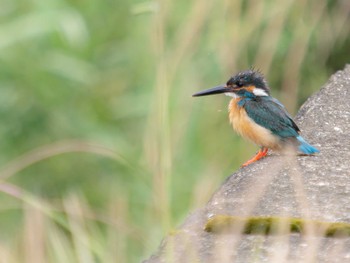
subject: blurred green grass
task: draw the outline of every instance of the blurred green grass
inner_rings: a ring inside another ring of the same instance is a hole
[[[0,216],[0,259],[5,262],[117,262],[137,262],[146,257],[158,246],[162,236],[176,226],[189,211],[204,204],[222,181],[255,151],[256,147],[233,134],[227,118],[227,99],[223,96],[199,99],[190,98],[194,92],[225,82],[232,73],[254,66],[262,70],[268,78],[273,95],[278,97],[293,114],[305,99],[320,87],[334,71],[342,68],[350,59],[349,16],[350,4],[346,1],[274,1],[270,0],[228,1],[109,1],[3,0],[0,15],[0,116],[2,121],[0,148],[1,177]],[[67,147],[65,153],[60,152],[57,145]],[[113,153],[112,159],[105,151]]]

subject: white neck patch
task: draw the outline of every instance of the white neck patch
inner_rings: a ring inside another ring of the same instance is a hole
[[[236,98],[240,97],[238,95],[232,92],[223,93],[226,94],[224,95],[231,97]]]
[[[268,96],[268,94],[262,89],[258,88],[254,88],[253,91],[254,95],[259,96]]]

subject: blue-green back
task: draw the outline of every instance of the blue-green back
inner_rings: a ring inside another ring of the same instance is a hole
[[[274,134],[282,138],[294,137],[298,136],[299,129],[286,110],[282,104],[277,100],[269,96],[259,96],[261,97],[249,98],[245,98],[240,102],[240,106],[244,107],[249,117],[259,125],[264,127],[269,130]]]

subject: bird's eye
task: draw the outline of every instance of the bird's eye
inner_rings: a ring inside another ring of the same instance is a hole
[[[242,87],[243,86],[243,82],[241,81],[237,81],[236,85],[239,87]]]

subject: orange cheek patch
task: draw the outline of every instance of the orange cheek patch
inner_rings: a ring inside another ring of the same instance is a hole
[[[253,93],[253,92],[256,87],[254,86],[249,86],[245,88],[247,91]]]

